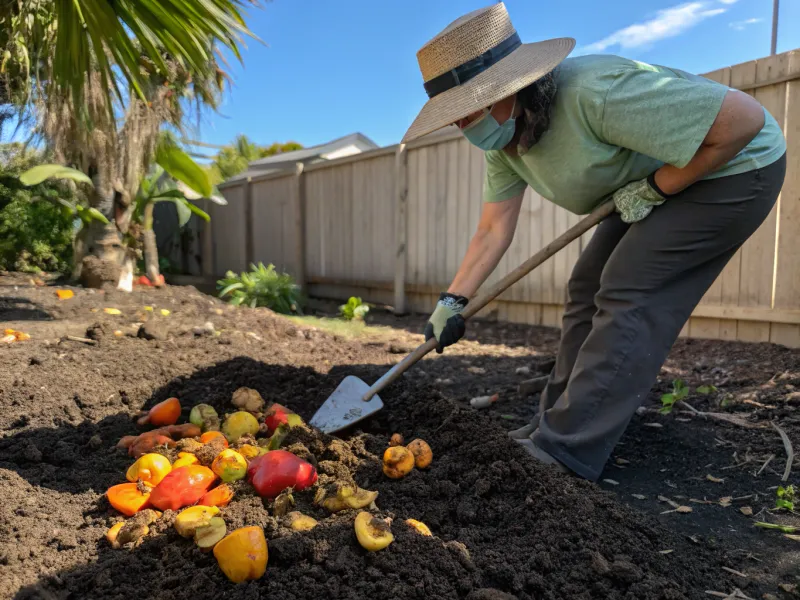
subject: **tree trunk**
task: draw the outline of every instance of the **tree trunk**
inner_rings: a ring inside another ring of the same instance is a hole
[[[158,252],[155,233],[153,229],[153,219],[154,203],[147,204],[144,210],[144,229],[143,233],[144,249],[144,256],[147,276],[153,285],[158,285],[160,280]]]
[[[118,285],[119,273],[125,254],[120,234],[114,223],[114,189],[98,174],[93,177],[94,186],[89,204],[103,214],[110,221],[108,225],[96,220],[91,221],[88,225],[84,225],[77,235],[74,246],[73,278],[80,280],[86,287],[101,287],[105,284]],[[95,258],[87,262],[88,257]]]

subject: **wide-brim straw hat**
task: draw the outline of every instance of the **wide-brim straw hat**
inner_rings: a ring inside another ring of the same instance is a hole
[[[575,46],[575,39],[561,38],[526,44],[521,43],[503,2],[471,12],[454,21],[418,51],[417,58],[429,98],[403,138],[405,143],[452,124],[469,115],[516,93],[552,71],[568,56]]]

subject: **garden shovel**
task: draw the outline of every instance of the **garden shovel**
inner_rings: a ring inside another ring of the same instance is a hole
[[[318,428],[325,433],[335,433],[371,416],[383,407],[383,402],[377,394],[395,380],[427,354],[436,348],[437,342],[434,337],[418,347],[392,368],[371,386],[356,376],[347,376],[328,398],[311,419],[310,424]],[[585,218],[555,239],[522,264],[469,303],[461,315],[467,320],[516,282],[599,223],[614,211],[614,204],[610,201],[601,205]]]

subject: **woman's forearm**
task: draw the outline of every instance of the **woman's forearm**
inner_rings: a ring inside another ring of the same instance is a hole
[[[471,298],[496,267],[511,242],[504,233],[489,229],[491,230],[478,230],[472,239],[462,262],[452,282],[447,291],[453,294]]]
[[[703,143],[689,163],[683,169],[670,165],[663,165],[655,174],[655,183],[664,193],[670,195],[678,193],[709,174],[717,170],[732,159],[753,140],[764,125],[763,107],[751,97],[743,93],[733,91],[726,95],[718,115]]]

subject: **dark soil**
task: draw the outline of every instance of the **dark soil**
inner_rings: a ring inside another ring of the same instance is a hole
[[[791,597],[777,585],[799,583],[798,543],[751,526],[753,518],[790,523],[791,517],[769,513],[785,462],[782,443],[772,427],[752,429],[687,416],[678,410],[666,417],[649,412],[635,418],[603,477],[619,483],[595,485],[569,477],[533,461],[506,436],[506,430],[520,425],[534,413],[537,397],[520,398],[516,384],[547,369],[557,342],[557,331],[486,323],[470,325],[470,341],[425,362],[381,395],[388,406],[359,430],[341,438],[297,433],[287,444],[302,442],[318,463],[321,479],[351,477],[363,488],[377,490],[380,516],[393,518],[394,543],[379,553],[366,553],[353,536],[353,510],[331,517],[311,503],[313,491],[295,493],[298,509],[321,520],[316,530],[298,534],[284,527],[265,503],[243,484],[223,516],[230,530],[246,525],[262,525],[269,542],[269,566],[262,580],[236,586],[226,580],[212,556],[175,534],[168,511],[138,547],[113,550],[103,535],[120,518],[102,495],[109,486],[122,482],[131,459],[114,447],[119,438],[136,432],[134,414],[172,395],[181,398],[184,422],[192,405],[203,402],[228,411],[231,393],[241,385],[257,389],[266,400],[286,404],[308,419],[345,375],[355,374],[371,382],[418,342],[422,321],[375,314],[371,319],[394,327],[379,337],[353,341],[297,326],[264,310],[232,309],[190,288],[145,289],[126,294],[75,289],[74,299],[57,302],[53,287],[31,285],[26,277],[0,277],[0,321],[31,334],[32,340],[0,347],[0,596],[11,598],[293,598],[648,599],[709,598],[705,590]],[[713,382],[717,393],[686,398],[698,410],[740,413],[755,427],[774,419],[796,442],[800,354],[779,347],[679,341],[649,399],[655,404],[674,378],[681,377],[692,387]],[[379,459],[394,431],[427,440],[435,452],[432,466],[396,481],[384,477]],[[467,402],[473,395],[499,392],[502,400],[486,411],[474,411]],[[426,522],[435,536],[423,538],[403,523],[408,517]],[[660,513],[671,508],[658,494],[693,508],[692,514]],[[722,508],[718,498],[751,496]],[[95,344],[61,339],[66,335],[90,338]],[[770,453],[776,456],[758,477],[754,476]],[[755,515],[746,518],[738,509],[746,503]],[[122,315],[107,315],[103,308],[118,308]],[[745,573],[746,578],[724,571],[723,566]],[[725,479],[721,484],[707,480],[706,474]]]

